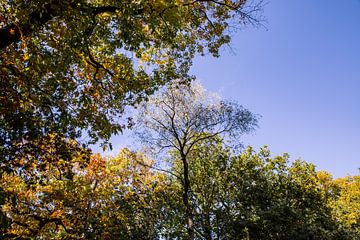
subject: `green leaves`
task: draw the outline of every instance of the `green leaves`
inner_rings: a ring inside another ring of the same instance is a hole
[[[111,135],[121,133],[127,124],[126,119],[122,118],[126,106],[132,106],[145,99],[165,83],[180,78],[186,80],[192,79],[188,72],[196,52],[203,54],[206,51],[218,56],[218,49],[229,41],[227,31],[230,21],[237,18],[243,21],[251,15],[243,15],[247,9],[244,1],[197,1],[191,2],[171,0],[137,1],[35,1],[37,2],[3,0],[1,4],[0,17],[3,21],[0,26],[0,92],[1,126],[0,131],[1,159],[12,160],[18,144],[24,140],[31,142],[50,134],[62,134],[65,138],[78,139],[88,139],[84,144],[94,143],[100,141],[106,146]]]
[[[51,162],[44,161],[42,165],[33,165],[33,175],[25,175],[21,172],[2,174],[0,180],[1,201],[0,222],[0,236],[9,238],[30,237],[58,239],[82,237],[96,239],[106,238],[127,239],[182,239],[187,238],[186,228],[183,217],[186,209],[182,201],[183,189],[182,182],[177,176],[183,172],[183,165],[180,157],[175,151],[172,156],[173,166],[165,171],[157,171],[153,160],[147,158],[141,153],[134,153],[127,149],[123,149],[118,156],[105,158],[94,154],[87,162],[83,152],[73,153],[71,160],[55,159]],[[191,187],[189,194],[189,202],[193,210],[193,219],[196,239],[265,239],[310,239],[357,239],[359,229],[358,222],[358,176],[334,180],[323,172],[316,172],[311,164],[301,161],[289,162],[288,155],[271,157],[268,149],[264,148],[257,152],[250,148],[246,149],[240,154],[234,154],[231,149],[225,146],[220,138],[213,138],[196,144],[188,156]]]
[[[244,149],[241,154],[233,154],[231,150],[223,145],[222,140],[218,138],[198,143],[188,157],[191,188],[191,205],[194,210],[194,224],[197,239],[293,239],[307,239],[311,238],[320,239],[356,239],[356,235],[350,227],[343,227],[343,223],[334,214],[331,205],[336,197],[329,201],[325,195],[324,189],[319,187],[320,172],[316,172],[313,165],[302,161],[290,162],[288,154],[281,156],[271,157],[269,150],[265,147],[256,152],[251,148]],[[173,159],[175,163],[172,172],[179,174],[183,171],[180,156],[174,153]],[[351,213],[356,214],[355,202],[353,202]],[[344,187],[343,194],[347,194]],[[354,193],[351,198],[356,198]]]

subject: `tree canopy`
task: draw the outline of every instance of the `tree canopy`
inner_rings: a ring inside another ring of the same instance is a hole
[[[268,148],[264,147],[257,152],[250,147],[246,149],[240,154],[233,154],[231,149],[223,145],[223,141],[219,138],[214,138],[197,144],[194,151],[188,156],[191,187],[190,201],[193,209],[195,234],[196,239],[358,239],[357,234],[350,228],[341,226],[346,222],[337,218],[331,205],[343,198],[333,194],[332,198],[326,198],[327,189],[320,184],[323,172],[317,172],[314,165],[300,160],[290,162],[288,154],[272,157]],[[178,154],[173,154],[175,164],[172,171],[177,174],[181,173],[183,168],[181,158]],[[339,188],[339,192],[353,199],[355,195],[346,194],[347,188]],[[329,182],[335,183],[330,177]],[[347,216],[342,212],[341,216]],[[354,209],[349,212],[355,213]]]
[[[315,170],[315,165],[300,160],[290,161],[288,154],[273,157],[266,146],[257,151],[250,147],[239,150],[242,135],[253,131],[257,126],[258,116],[235,102],[227,101],[209,94],[197,83],[190,84],[194,77],[188,73],[195,55],[210,54],[217,57],[222,46],[230,43],[232,32],[246,24],[259,24],[262,0],[249,1],[245,0],[68,0],[0,0],[0,239],[245,239],[360,239],[360,176],[349,176],[334,180],[329,173]],[[156,154],[151,158],[141,151],[122,149],[117,157],[105,157],[91,152],[88,145],[100,142],[105,147],[111,146],[108,138],[136,124],[141,143],[167,155]],[[139,118],[126,117],[126,107],[138,108]]]
[[[128,149],[122,149],[118,156],[106,158],[96,155],[91,156],[89,163],[84,167],[81,153],[74,157],[71,162],[58,161],[56,165],[49,163],[37,170],[42,181],[38,182],[29,182],[27,178],[15,173],[4,173],[0,179],[0,239],[153,239],[188,239],[187,228],[183,217],[187,213],[182,201],[183,187],[181,181],[173,175],[153,169],[154,161],[146,157],[140,152],[132,152]],[[271,157],[269,149],[265,147],[256,151],[250,147],[239,154],[233,154],[231,149],[225,146],[219,137],[198,143],[188,157],[191,188],[189,199],[193,211],[194,239],[335,239],[359,239],[358,192],[358,176],[333,180],[328,173],[315,171],[314,165],[301,161],[289,162],[289,156],[285,154],[281,156]],[[175,152],[172,155],[173,166],[168,170],[175,174],[181,174],[183,166],[179,153]],[[69,179],[69,170],[73,176]],[[58,167],[66,164],[67,167]]]
[[[60,162],[53,164],[47,164],[45,168],[37,171],[43,175],[41,183],[28,183],[20,176],[14,173],[4,174],[0,181],[0,185],[6,194],[2,203],[0,235],[0,239],[31,239],[35,237],[41,239],[156,239],[158,235],[156,228],[160,205],[159,197],[166,187],[162,182],[165,176],[150,171],[149,167],[143,167],[144,163],[151,167],[151,161],[147,159],[141,154],[132,153],[128,149],[124,149],[117,157],[107,159],[98,155],[93,155],[86,167],[81,167],[81,158],[77,157],[65,164],[71,165],[71,171],[74,175],[71,180],[63,175],[67,172],[58,168]]]
[[[221,99],[206,92],[198,82],[188,85],[181,84],[181,81],[174,81],[156,95],[152,96],[148,102],[142,104],[139,108],[139,113],[137,119],[137,135],[141,142],[147,145],[157,151],[167,150],[174,151],[179,155],[183,165],[181,175],[183,190],[183,203],[186,209],[186,215],[189,239],[194,239],[193,212],[189,197],[191,189],[191,184],[189,174],[190,169],[188,157],[194,149],[195,145],[207,140],[219,137],[226,137],[238,138],[242,135],[251,131],[257,126],[257,117],[248,110],[234,102],[228,102]]]
[[[165,83],[177,78],[190,79],[188,71],[195,54],[211,54],[218,57],[220,46],[230,43],[230,34],[232,30],[244,24],[257,22],[256,13],[260,8],[261,1],[253,5],[242,0],[230,1],[201,0],[189,1],[169,0],[84,1],[42,0],[43,1],[11,0],[1,0],[0,7],[0,131],[1,161],[10,167],[12,159],[19,158],[19,146],[38,152],[30,143],[54,133],[60,134],[64,138],[78,139],[84,135],[82,143],[94,143],[101,139],[105,145],[109,144],[108,140],[111,135],[120,132],[131,123],[121,117],[125,107],[139,102]]]

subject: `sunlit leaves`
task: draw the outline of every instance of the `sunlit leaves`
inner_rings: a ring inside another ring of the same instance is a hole
[[[121,118],[125,107],[133,105],[144,99],[165,83],[177,78],[190,79],[188,73],[192,60],[196,52],[209,52],[217,56],[219,47],[229,42],[229,23],[233,18],[245,23],[244,13],[251,13],[245,1],[166,1],[160,0],[116,1],[11,1],[2,0],[0,13],[1,23],[0,28],[2,53],[0,57],[1,119],[1,145],[6,145],[8,151],[0,152],[1,156],[8,158],[14,142],[35,140],[42,135],[60,133],[69,138],[78,138],[84,135],[88,137],[86,143],[93,143],[103,139],[104,147],[109,145],[108,140],[112,134],[120,133],[127,125],[126,119]]]
[[[242,153],[237,155],[232,153],[231,149],[224,146],[221,139],[217,138],[198,143],[188,157],[191,187],[191,201],[194,211],[194,224],[197,239],[307,239],[311,238],[328,239],[354,239],[356,235],[349,227],[345,227],[332,212],[328,202],[338,198],[331,198],[327,197],[323,188],[319,184],[320,176],[326,177],[326,173],[315,171],[314,165],[299,160],[290,162],[288,153],[281,156],[271,157],[269,149],[265,147],[256,152],[251,148],[245,149]],[[174,152],[174,165],[173,172],[179,174],[183,171],[180,156]],[[355,194],[350,197],[352,204],[346,211],[356,214]],[[349,206],[349,202],[341,206]],[[346,195],[345,190],[341,195]]]
[[[29,183],[19,175],[12,173],[3,174],[0,180],[0,186],[6,197],[1,209],[10,224],[3,236],[32,237],[57,239],[70,238],[102,238],[107,237],[119,239],[153,239],[157,231],[155,225],[158,221],[159,209],[164,202],[161,197],[166,187],[163,185],[164,175],[150,172],[151,162],[140,154],[133,153],[125,148],[116,158],[104,158],[99,155],[93,155],[88,163],[83,166],[77,161],[72,161],[71,170],[73,175],[72,179],[59,177],[65,172],[53,172],[49,169],[38,170],[38,174],[43,174],[42,180],[37,183]],[[61,165],[59,161],[54,165]]]
[[[359,236],[360,232],[360,175],[354,176],[348,176],[346,177],[328,181],[331,185],[327,188],[325,188],[332,197],[330,203],[329,203],[333,210],[335,218],[343,224],[343,226],[352,230]]]

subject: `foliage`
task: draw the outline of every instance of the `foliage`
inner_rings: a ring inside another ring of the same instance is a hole
[[[343,178],[339,178],[334,180],[332,178],[329,174],[326,179],[322,178],[321,185],[329,199],[328,204],[333,210],[333,214],[335,219],[340,222],[343,228],[351,230],[352,233],[357,235],[360,240],[360,175],[352,176],[347,176]]]
[[[261,9],[261,0],[252,5],[247,0],[127,0],[123,1],[107,0],[41,0],[37,1],[17,0],[0,0],[0,239],[264,239],[360,239],[360,179],[357,175],[334,180],[327,172],[317,172],[312,164],[301,161],[290,162],[287,154],[273,158],[266,147],[257,152],[250,148],[238,153],[224,144],[225,140],[234,139],[238,142],[240,136],[253,130],[257,123],[257,117],[241,106],[209,95],[197,84],[189,85],[189,69],[196,54],[219,56],[219,47],[230,42],[231,30],[245,24],[259,23],[256,13]],[[109,137],[133,125],[132,119],[123,119],[126,106],[134,106],[149,98],[149,104],[141,105],[139,130],[142,142],[158,150],[170,150],[171,167],[159,172],[153,162],[142,154],[123,149],[117,157],[107,158],[92,154],[86,145],[101,140],[106,148]],[[158,95],[150,97],[157,89],[161,89]],[[165,85],[169,86],[167,90],[160,88]]]
[[[188,239],[194,239],[193,219],[191,205],[189,202],[189,195],[191,187],[191,182],[189,178],[189,168],[188,155],[192,152],[195,145],[207,140],[215,138],[219,136],[226,136],[230,138],[238,137],[253,130],[257,125],[257,117],[248,110],[234,102],[227,102],[219,98],[206,93],[200,84],[196,82],[191,85],[185,85],[181,81],[177,81],[170,84],[156,95],[152,96],[148,102],[140,105],[137,122],[137,135],[141,142],[158,151],[169,149],[177,152],[183,164],[182,172],[178,175],[182,177],[183,197],[183,203],[186,210],[185,218],[187,219]]]
[[[183,193],[182,162],[177,151],[172,152],[173,167],[166,172],[153,171],[153,162],[140,153],[131,152],[124,148],[117,157],[105,158],[97,154],[86,160],[87,154],[80,152],[74,154],[72,160],[45,163],[42,167],[34,168],[33,175],[22,174],[18,172],[3,173],[0,178],[0,239],[188,239],[188,233],[185,220],[186,208],[182,201]],[[359,207],[358,176],[333,180],[327,172],[316,172],[313,165],[302,161],[289,162],[289,155],[270,157],[270,152],[266,147],[257,152],[249,148],[238,154],[234,154],[230,148],[225,146],[220,138],[213,138],[196,144],[188,157],[189,165],[189,178],[191,185],[189,196],[193,217],[194,239],[358,239],[359,233],[358,217]]]
[[[341,191],[339,197],[334,204],[335,214],[346,226],[351,228],[355,230],[360,237],[360,176],[355,176],[351,177],[349,176],[342,179],[335,180],[337,185],[339,183]]]
[[[181,152],[185,155],[189,154],[196,143],[219,136],[226,136],[229,138],[238,138],[242,135],[253,131],[257,124],[257,116],[253,114],[242,106],[234,102],[224,100],[213,94],[205,91],[199,82],[194,82],[190,85],[186,85],[181,81],[177,81],[170,84],[164,89],[157,94],[149,98],[149,101],[142,103],[139,108],[136,124],[137,124],[136,135],[141,141],[141,142],[159,150],[175,149]]]
[[[357,234],[348,227],[343,227],[341,222],[334,215],[328,201],[325,197],[325,191],[319,184],[318,174],[315,170],[314,165],[301,161],[289,162],[289,156],[286,154],[272,158],[267,147],[263,148],[257,153],[250,147],[238,155],[231,154],[231,149],[224,147],[221,139],[217,138],[199,143],[188,157],[191,188],[190,198],[193,211],[196,239],[358,239]],[[175,163],[173,171],[179,175],[182,171],[182,164],[179,156],[175,153],[174,158]],[[352,208],[349,212],[356,215],[356,209]],[[343,217],[347,217],[343,213],[339,213]],[[340,190],[345,194],[344,189]]]
[[[85,134],[87,143],[92,143],[102,139],[105,148],[109,144],[108,140],[111,135],[121,132],[132,121],[121,118],[125,107],[137,103],[166,82],[178,78],[189,79],[188,71],[195,54],[210,53],[217,57],[220,46],[230,42],[230,29],[251,22],[256,22],[255,14],[261,5],[251,5],[242,0],[231,1],[225,0],[218,1],[146,0],[128,0],[124,1],[106,0],[83,0],[79,1],[49,0],[34,1],[20,0],[0,0],[0,147],[0,156],[2,164],[9,165],[18,151],[17,146],[23,142],[37,141],[48,134],[60,133],[66,138],[76,139]],[[36,146],[30,151],[37,151]]]
[[[80,162],[76,157],[72,162],[72,171],[74,175],[72,180],[63,177],[57,170],[54,164],[47,165],[46,171],[38,171],[44,173],[41,183],[35,184],[28,183],[19,175],[12,173],[5,173],[0,180],[0,185],[6,196],[2,205],[2,214],[7,218],[0,224],[7,223],[7,228],[2,230],[3,237],[29,239],[35,238],[39,239],[154,239],[157,235],[157,223],[161,205],[158,198],[164,190],[163,175],[152,173],[147,166],[151,166],[151,162],[139,154],[135,154],[124,148],[117,158],[104,159],[98,155],[92,155],[89,163],[84,167],[80,167]]]

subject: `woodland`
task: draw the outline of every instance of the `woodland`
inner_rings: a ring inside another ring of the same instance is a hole
[[[241,137],[261,127],[259,116],[236,102],[228,100],[206,91],[190,72],[194,57],[208,55],[218,58],[222,47],[231,44],[231,37],[244,26],[255,27],[263,25],[263,0],[233,0],[39,0],[0,0],[0,239],[247,239],[360,239],[360,175],[342,177],[334,179],[330,173],[316,169],[314,164],[300,160],[291,160],[288,154],[273,156],[267,146],[257,149],[242,144]],[[135,149],[123,148],[117,156],[107,156],[92,152],[92,146],[99,145],[104,149],[112,149],[111,136],[122,134],[125,129],[131,131],[139,147]]]

